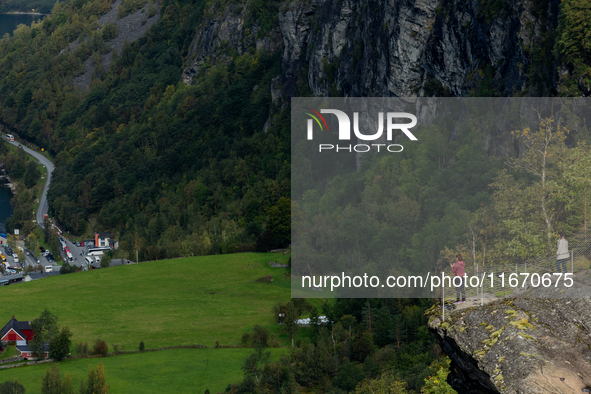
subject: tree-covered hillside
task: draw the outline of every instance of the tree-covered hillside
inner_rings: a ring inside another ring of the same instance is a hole
[[[49,150],[55,157],[56,169],[49,196],[51,212],[63,227],[74,234],[105,230],[114,231],[121,241],[121,253],[139,254],[141,259],[268,249],[289,244],[290,179],[289,98],[272,98],[271,90],[283,88],[271,80],[285,73],[277,14],[286,8],[267,1],[232,2],[197,0],[178,2],[164,0],[158,3],[161,19],[142,39],[124,45],[121,53],[113,53],[108,69],[101,65],[110,54],[110,40],[118,34],[111,25],[102,26],[96,21],[114,4],[108,0],[75,0],[56,4],[50,16],[30,27],[20,26],[13,37],[0,41],[0,121],[21,137]],[[385,180],[406,185],[395,190],[400,206],[391,207],[396,214],[410,215],[397,245],[399,255],[435,256],[460,235],[446,232],[464,212],[473,214],[489,204],[493,190],[489,186],[504,162],[494,157],[494,150],[484,150],[482,136],[466,134],[455,138],[443,132],[434,132],[435,146],[421,146],[412,158],[393,165],[406,171],[380,174],[378,180],[359,202],[384,199],[378,192]],[[580,92],[585,85],[587,50],[577,26],[591,18],[591,12],[583,1],[569,0],[562,2],[559,29],[546,31],[549,61],[530,65],[530,81],[552,72],[544,65],[564,63],[569,72],[559,83]],[[221,17],[244,16],[244,33],[253,39],[242,48],[221,39],[215,56],[204,56],[189,86],[180,80],[186,64],[194,60],[191,45],[196,33]],[[499,94],[494,68],[471,73],[472,95]],[[308,82],[311,74],[304,53],[293,73],[298,96],[312,93]],[[330,85],[339,76],[340,63],[324,60],[323,73],[317,80]],[[84,73],[89,59],[96,65],[88,92],[74,85],[73,78]],[[438,80],[426,79],[424,94],[450,94]],[[371,43],[360,44],[357,37],[349,45],[362,55]],[[320,188],[319,202],[323,193],[332,194],[333,188]],[[130,1],[124,2],[128,10],[136,9]],[[491,9],[490,18],[504,10]],[[363,184],[361,180],[349,179],[346,183]],[[331,92],[343,93],[334,83]],[[442,153],[447,164],[437,164]],[[359,68],[360,58],[350,65]],[[480,15],[483,24],[489,17]]]
[[[3,92],[2,115],[4,122],[21,136],[50,149],[56,156],[57,167],[49,197],[52,210],[61,224],[74,233],[84,232],[90,218],[96,219],[96,228],[120,231],[123,249],[140,249],[140,258],[147,259],[254,249],[264,225],[269,230],[277,220],[268,217],[266,212],[278,212],[279,200],[289,195],[289,150],[286,123],[289,114],[286,109],[273,127],[263,134],[262,129],[271,111],[269,80],[280,72],[277,55],[253,51],[234,58],[228,65],[208,65],[193,87],[179,82],[184,54],[203,15],[204,2],[162,3],[162,21],[138,42],[125,45],[121,53],[115,55],[109,70],[98,70],[88,92],[72,87],[72,77],[83,70],[82,62],[90,56],[100,56],[107,52],[103,31],[96,31],[96,17],[108,10],[108,3],[96,1],[58,4],[51,17],[29,28],[22,26],[12,39],[3,41],[0,50],[7,54],[0,60],[5,77],[0,88]],[[285,246],[287,239],[268,234],[263,247]],[[76,39],[83,43],[70,54],[58,54],[64,46]]]

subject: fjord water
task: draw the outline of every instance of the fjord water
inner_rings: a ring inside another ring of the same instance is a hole
[[[6,220],[10,217],[13,211],[11,206],[10,201],[12,194],[10,190],[4,187],[0,187],[0,233],[5,233],[5,224]]]
[[[30,26],[33,21],[37,21],[43,18],[44,15],[18,14],[0,14],[0,38],[4,36],[8,32],[12,37],[14,31],[19,24],[24,24]]]

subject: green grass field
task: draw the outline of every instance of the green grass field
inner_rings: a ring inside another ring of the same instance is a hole
[[[20,354],[21,353],[17,351],[15,346],[8,346],[8,347],[4,349],[4,350],[0,356],[0,360],[3,360],[11,357],[16,356]]]
[[[279,301],[286,302],[290,299],[290,281],[283,276],[287,269],[269,267],[268,260],[286,262],[288,257],[280,254],[256,253],[243,253],[156,261],[58,276],[0,288],[0,300],[4,301],[0,313],[0,324],[5,324],[13,315],[19,320],[33,320],[46,308],[57,315],[61,326],[68,326],[73,334],[72,343],[87,342],[91,346],[97,338],[105,340],[111,349],[113,344],[118,345],[120,350],[137,350],[140,341],[144,341],[146,348],[181,345],[202,344],[212,348],[217,340],[223,345],[238,345],[243,331],[250,331],[255,324],[269,327],[272,331],[279,332],[271,312],[272,305]],[[269,283],[259,283],[254,280],[271,274],[275,279]],[[287,337],[281,341],[287,345]]]
[[[81,381],[87,377],[89,365],[96,367],[100,361],[104,364],[106,380],[112,393],[204,393],[207,388],[212,394],[225,391],[228,384],[241,382],[243,377],[241,369],[242,362],[252,349],[175,349],[137,354],[121,355],[115,357],[72,359],[57,363],[62,376],[69,370],[76,391]],[[51,364],[36,365],[0,370],[0,382],[16,379],[25,386],[27,394],[41,393],[42,378]],[[287,349],[269,349],[274,359]]]

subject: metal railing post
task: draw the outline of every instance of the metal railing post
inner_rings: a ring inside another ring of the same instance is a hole
[[[442,287],[442,308],[443,316],[442,321],[445,321],[445,289],[444,282],[443,280]]]

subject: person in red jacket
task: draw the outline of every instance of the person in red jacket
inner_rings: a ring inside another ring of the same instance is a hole
[[[465,264],[460,253],[456,257],[456,264],[450,264],[452,271],[455,275],[455,277],[464,277],[465,273]],[[466,297],[465,293],[464,280],[462,279],[461,285],[455,286],[456,288],[457,301],[453,304],[465,303],[465,299]],[[460,298],[460,293],[461,295],[461,301]]]

